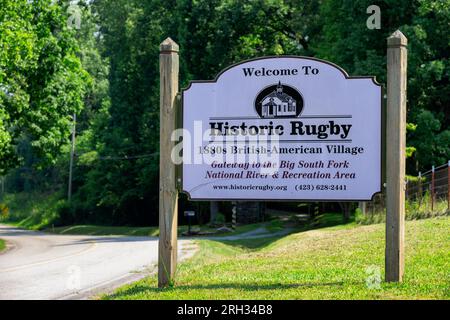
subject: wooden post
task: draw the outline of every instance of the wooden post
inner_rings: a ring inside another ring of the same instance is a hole
[[[387,138],[386,155],[387,159],[386,164],[386,206],[387,210],[386,225],[385,277],[385,281],[390,282],[401,282],[403,277],[404,267],[404,229],[405,207],[405,182],[406,116],[407,56],[407,38],[397,29],[387,40]]]
[[[237,202],[232,202],[232,230],[235,231],[236,231],[237,221]]]
[[[405,183],[405,201],[408,201],[410,196],[409,189],[409,182],[406,178]]]
[[[179,57],[178,55],[179,47],[172,39],[168,38],[160,44],[160,182],[159,205],[159,249],[158,272],[158,287],[166,287],[172,284],[176,269],[177,259],[178,194],[176,184],[176,167],[171,158],[171,151],[175,144],[171,139],[171,135],[176,126],[176,98],[178,91]]]
[[[423,192],[422,187],[422,177],[421,172],[419,172],[418,177],[418,191],[419,207],[420,207],[422,203],[422,196]]]
[[[435,194],[435,167],[434,165],[432,166],[431,179],[431,212],[435,211],[434,210]]]
[[[360,201],[358,205],[359,208],[361,212],[364,216],[367,214],[367,203],[362,201]]]
[[[447,172],[448,170],[447,179],[447,198],[448,206],[448,210],[450,210],[450,160],[448,161]]]

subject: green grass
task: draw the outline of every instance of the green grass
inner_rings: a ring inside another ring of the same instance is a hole
[[[8,213],[0,218],[0,222],[12,224],[22,228],[34,230],[39,230],[52,225],[53,222],[59,217],[58,213],[58,209],[65,204],[65,200],[61,200],[59,193],[46,194],[36,193],[19,193],[15,194],[8,194],[4,195],[1,202],[3,206],[6,206]]]
[[[4,240],[0,239],[0,252],[4,250],[6,248],[6,244]]]
[[[44,228],[43,231],[57,234],[80,235],[114,235],[137,236],[159,236],[159,227],[138,227],[116,226],[83,225],[73,225],[75,226],[53,227]],[[235,232],[219,233],[210,236],[217,236],[236,235],[253,230],[261,226],[261,224],[248,225],[238,226]],[[191,227],[192,230],[213,231],[217,230],[204,226],[195,225]],[[183,225],[178,227],[178,234],[180,235],[188,230],[188,226]],[[269,224],[270,227],[272,224]]]
[[[111,226],[84,225],[76,225],[74,226],[67,226],[63,227],[47,228],[42,231],[44,231],[58,234],[81,235],[113,235],[136,236],[156,236],[158,233],[158,228],[154,227],[133,227]]]
[[[299,232],[279,239],[261,239],[226,242],[207,240],[197,240],[200,249],[194,257],[179,265],[174,287],[158,290],[156,275],[123,287],[113,294],[102,297],[106,299],[450,299],[450,280],[449,276],[450,264],[450,217],[436,218],[406,222],[405,274],[403,283],[398,284],[381,282],[379,288],[366,286],[366,281],[375,275],[378,269],[382,281],[384,277],[384,247],[385,225],[381,224],[365,226],[357,225],[353,222],[343,226],[337,226]]]

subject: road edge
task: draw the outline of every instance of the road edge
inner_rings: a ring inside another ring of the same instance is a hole
[[[157,271],[157,264],[156,263],[134,272],[130,272],[124,275],[83,290],[79,292],[56,298],[56,300],[100,300],[103,295],[111,294],[121,287],[138,281],[144,278],[155,275]],[[183,246],[179,258],[179,262],[183,262],[193,257],[199,251],[199,245],[193,240],[188,240]]]

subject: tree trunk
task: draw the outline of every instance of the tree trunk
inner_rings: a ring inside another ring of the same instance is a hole
[[[211,224],[215,224],[217,215],[219,211],[219,203],[216,201],[211,201],[210,204],[210,222]]]
[[[348,222],[350,219],[351,215],[351,211],[353,203],[349,202],[341,202],[339,203],[343,213],[343,218],[344,222]]]

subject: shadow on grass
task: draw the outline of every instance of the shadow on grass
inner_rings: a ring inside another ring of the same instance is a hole
[[[354,222],[355,222],[355,218],[353,214],[348,221],[344,221],[342,214],[343,213],[324,213],[326,214],[321,214],[317,216],[312,220],[307,223],[307,224],[303,226],[305,231],[316,229],[331,227],[342,225],[342,226],[350,224]]]
[[[107,296],[108,299],[120,299],[123,297],[128,297],[132,295],[155,295],[162,293],[169,293],[173,292],[181,295],[193,290],[213,290],[234,289],[252,292],[252,291],[269,290],[283,290],[301,288],[330,287],[341,287],[345,285],[364,285],[364,282],[351,282],[338,281],[334,282],[310,282],[286,284],[277,283],[267,284],[259,284],[253,283],[249,284],[241,283],[226,283],[202,285],[182,285],[165,288],[160,288],[142,285],[137,285],[123,291]],[[159,299],[156,295],[155,299]],[[184,298],[182,295],[180,298]]]
[[[295,227],[287,233],[277,236],[272,236],[268,233],[267,237],[253,238],[234,240],[219,240],[209,239],[211,240],[223,243],[229,245],[235,246],[246,249],[255,250],[261,249],[268,246],[272,243],[292,234],[298,233],[325,228],[339,226],[343,226],[351,224],[355,221],[353,215],[350,220],[346,222],[343,221],[342,214],[338,213],[328,213],[326,214],[322,214],[317,216],[313,219],[302,223]]]
[[[285,234],[281,236],[262,238],[243,239],[235,240],[217,240],[211,239],[211,240],[223,243],[227,245],[235,246],[240,248],[254,250],[261,249],[268,246],[272,243],[290,234],[295,233],[296,233],[295,229],[292,233]]]

